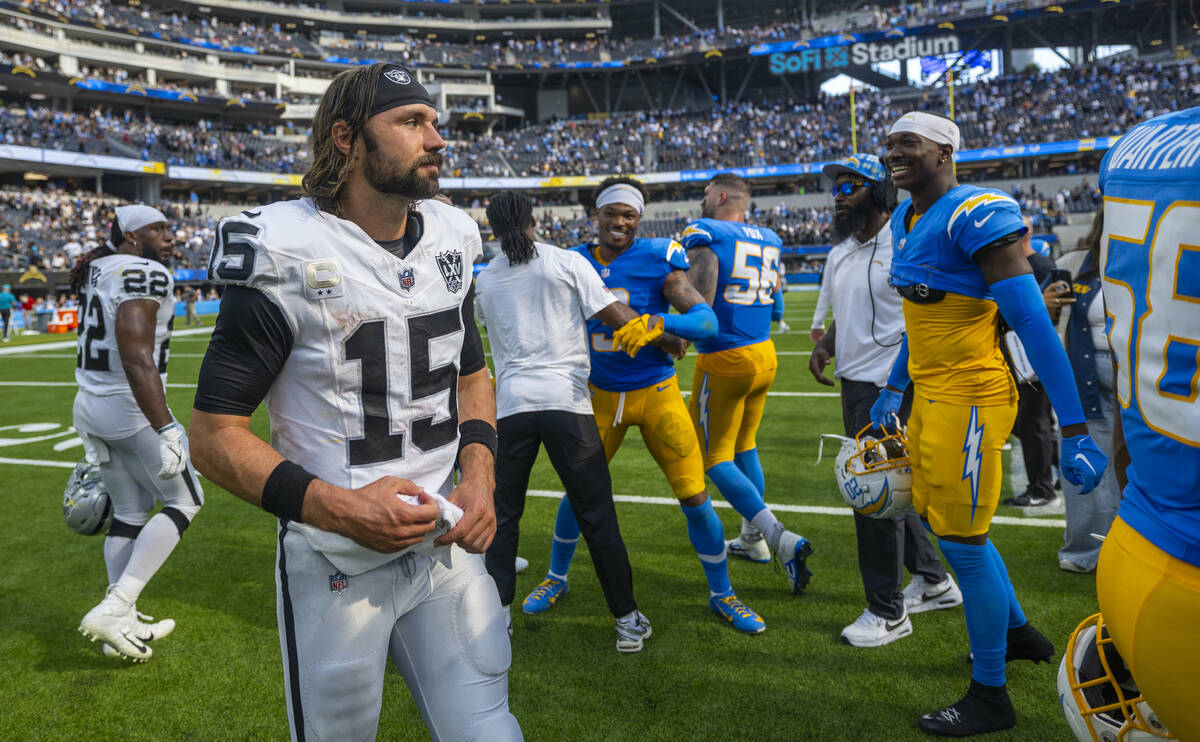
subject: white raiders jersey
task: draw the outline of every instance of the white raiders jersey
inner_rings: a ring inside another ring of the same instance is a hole
[[[128,254],[113,254],[97,258],[90,263],[80,298],[80,315],[78,331],[76,381],[81,391],[97,396],[126,395],[133,402],[132,392],[125,374],[116,339],[116,318],[119,306],[129,300],[146,299],[158,302],[155,332],[155,362],[165,386],[170,339],[174,315],[173,278],[169,270],[159,262]]]
[[[471,285],[472,265],[483,252],[478,227],[465,212],[432,199],[418,203],[424,233],[404,259],[381,247],[354,223],[321,211],[307,198],[269,205],[221,220],[210,261],[210,278],[218,283],[255,288],[280,310],[293,336],[285,360],[266,394],[273,448],[319,477],[344,488],[357,488],[388,475],[409,479],[427,491],[449,495],[458,449],[457,383],[464,336],[462,313]],[[396,558],[364,548],[341,536],[303,524],[293,524],[342,571],[353,576]]]

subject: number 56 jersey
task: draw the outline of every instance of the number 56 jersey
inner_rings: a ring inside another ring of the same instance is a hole
[[[121,304],[133,300],[148,300],[158,303],[155,325],[154,360],[165,385],[169,343],[174,314],[173,279],[169,271],[159,262],[129,254],[111,254],[91,260],[79,300],[81,313],[78,331],[76,381],[82,391],[95,396],[127,396],[142,425],[146,424],[133,399],[120,355],[116,337],[116,317]]]
[[[1104,197],[1104,229],[1100,243],[1105,309],[1110,321],[1109,340],[1119,368],[1114,382],[1120,403],[1124,436],[1133,463],[1127,471],[1129,481],[1119,511],[1121,518],[1165,552],[1200,567],[1200,396],[1200,246],[1200,111],[1199,107],[1157,117],[1134,128],[1109,151],[1102,164],[1100,182]]]
[[[220,222],[209,266],[210,279],[226,285],[220,315],[200,374],[195,407],[210,413],[248,415],[266,398],[273,448],[324,480],[344,488],[358,488],[387,475],[408,479],[427,491],[449,494],[458,441],[457,385],[460,375],[477,371],[485,366],[473,312],[472,264],[482,251],[478,228],[466,213],[436,201],[423,201],[409,217],[411,250],[401,258],[370,238],[356,224],[317,209],[310,198],[273,204]],[[341,536],[301,524],[293,524],[342,571],[353,576],[395,558],[368,550]]]

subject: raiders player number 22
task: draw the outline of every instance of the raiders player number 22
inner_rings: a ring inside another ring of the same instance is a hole
[[[376,738],[387,654],[399,668],[434,740],[520,740],[521,732],[507,705],[508,638],[496,588],[480,557],[496,532],[491,496],[494,487],[495,403],[474,318],[471,267],[482,251],[479,229],[466,213],[435,200],[441,147],[432,100],[410,71],[395,65],[378,64],[339,74],[324,95],[312,126],[313,166],[303,180],[308,197],[244,212],[220,222],[209,268],[211,280],[226,285],[217,324],[201,370],[191,428],[196,465],[211,479],[278,517],[277,612],[292,739],[368,740]],[[249,416],[264,399],[270,416],[270,446],[249,432]],[[453,481],[456,461],[463,475]]]

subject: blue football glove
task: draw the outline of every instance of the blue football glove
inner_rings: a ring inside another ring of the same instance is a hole
[[[1060,468],[1063,475],[1068,481],[1080,487],[1080,494],[1085,494],[1091,491],[1099,484],[1108,464],[1107,458],[1088,434],[1063,438]]]
[[[887,429],[888,426],[894,426],[895,420],[899,414],[904,394],[885,387],[880,393],[876,401],[870,409],[870,417],[873,423],[883,429]]]

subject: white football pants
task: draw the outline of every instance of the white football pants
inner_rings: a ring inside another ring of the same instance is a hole
[[[484,742],[518,742],[523,739],[519,724],[508,709],[508,670],[512,656],[505,621],[495,584],[484,568],[483,558],[452,546],[452,569],[424,555],[410,553],[364,573],[346,577],[300,533],[281,522],[277,555],[277,611],[291,738],[295,742],[375,740],[379,721],[386,659],[389,654],[403,676],[434,742],[469,740]]]

